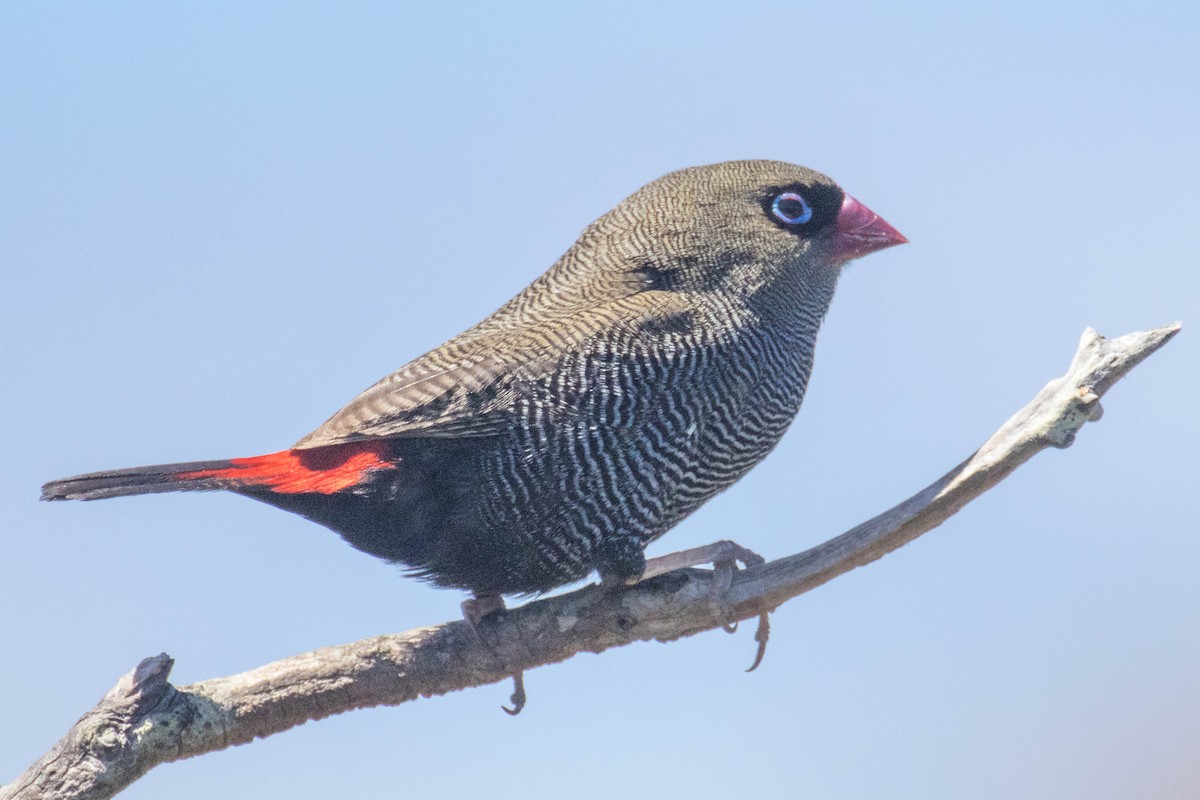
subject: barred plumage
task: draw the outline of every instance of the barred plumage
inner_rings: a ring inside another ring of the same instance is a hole
[[[224,488],[301,514],[335,530],[358,549],[396,562],[440,585],[467,588],[479,596],[538,592],[582,578],[593,570],[618,579],[636,578],[645,546],[748,471],[774,447],[799,409],[811,369],[815,338],[845,260],[904,240],[820,173],[780,162],[744,161],[680,170],[647,185],[592,224],[554,266],[487,319],[378,382],[287,452],[254,458],[101,473],[46,484],[46,499],[90,499],[149,491]]]

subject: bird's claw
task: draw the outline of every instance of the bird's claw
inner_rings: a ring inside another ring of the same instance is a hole
[[[757,627],[754,638],[758,644],[755,657],[752,664],[745,672],[753,672],[761,664],[765,654],[770,634],[769,612],[764,611],[760,613]]]
[[[501,705],[501,709],[510,716],[515,716],[519,714],[525,706],[527,697],[525,691],[523,677],[523,672],[519,671],[512,674],[513,682],[513,692],[510,697],[512,708]]]
[[[642,576],[644,580],[679,569],[712,563],[714,569],[710,586],[708,600],[712,614],[725,632],[734,633],[737,629],[737,623],[728,620],[728,595],[739,562],[746,567],[757,566],[765,563],[765,559],[758,554],[730,540],[722,540],[709,545],[669,554],[648,560]],[[761,612],[755,636],[758,648],[750,671],[758,667],[763,660],[770,630],[767,612]]]
[[[503,598],[497,595],[484,595],[470,598],[462,602],[461,607],[464,619],[470,626],[481,644],[507,669],[503,659],[491,644],[483,637],[479,625],[483,618],[493,613],[506,610]],[[502,705],[501,709],[510,716],[517,716],[525,706],[527,698],[524,686],[523,671],[518,670],[511,673],[513,681],[513,691],[510,697],[511,708]]]
[[[713,615],[726,633],[735,633],[738,627],[737,621],[729,622],[725,606],[725,598],[732,584],[733,575],[737,568],[735,559],[728,559],[714,563],[712,581],[710,585],[708,602]]]
[[[731,587],[734,574],[738,568],[737,563],[741,562],[745,567],[756,566],[765,563],[765,559],[758,554],[731,541],[720,543],[725,551],[725,557],[713,562],[714,572],[709,594],[709,603],[714,616],[720,623],[723,630],[728,633],[735,633],[739,627],[737,621],[729,622],[726,607],[726,597]],[[770,633],[768,612],[762,612],[759,616],[754,639],[758,644],[753,664],[745,671],[752,672],[762,663]]]

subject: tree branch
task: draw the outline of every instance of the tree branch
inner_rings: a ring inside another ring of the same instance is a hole
[[[144,660],[83,717],[51,751],[0,792],[0,800],[44,798],[108,799],[158,764],[218,750],[351,709],[389,705],[505,680],[512,672],[560,662],[580,652],[597,652],[638,641],[667,641],[720,627],[710,601],[711,571],[683,569],[618,591],[593,586],[539,601],[483,620],[480,632],[486,643],[462,620],[318,650],[272,663],[248,672],[176,688],[167,681],[173,662],[165,653]],[[902,546],[935,527],[1046,447],[1068,448],[1083,423],[1100,418],[1099,398],[1117,381],[1181,330],[1177,324],[1107,340],[1088,328],[1066,375],[1051,382],[964,462],[919,493],[886,512],[810,550],[738,572],[727,594],[729,620],[749,619]]]

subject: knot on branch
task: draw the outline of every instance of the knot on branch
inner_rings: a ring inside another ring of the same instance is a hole
[[[1103,416],[1103,408],[1099,401],[1099,395],[1095,394],[1092,387],[1084,385],[1076,388],[1075,397],[1068,401],[1066,408],[1062,410],[1061,414],[1045,432],[1043,437],[1047,444],[1059,449],[1065,449],[1072,445],[1079,430],[1085,423],[1097,421]]]

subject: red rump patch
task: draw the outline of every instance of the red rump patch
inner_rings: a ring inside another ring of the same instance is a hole
[[[260,486],[279,493],[311,493],[330,494],[360,484],[369,473],[382,468],[394,468],[387,441],[360,442],[309,449],[293,449],[260,456],[230,460],[231,467],[181,473],[174,477],[179,480],[215,479],[228,481],[237,486]]]

